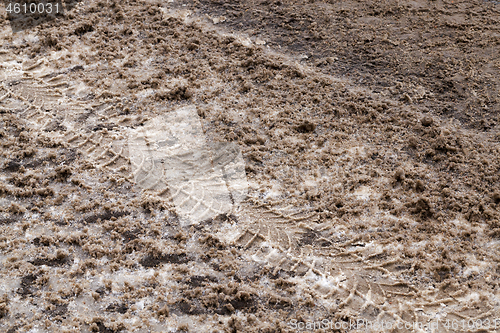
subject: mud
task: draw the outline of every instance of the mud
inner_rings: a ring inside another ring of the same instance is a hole
[[[306,1],[172,1],[86,1],[68,4],[62,17],[13,33],[3,7],[0,18],[0,330],[8,332],[294,332],[292,323],[322,321],[341,323],[362,319],[373,322],[439,324],[438,332],[466,332],[469,319],[474,321],[473,331],[499,331],[500,226],[499,37],[499,5],[491,1]],[[176,118],[181,110],[191,110],[186,122],[164,121]],[[183,132],[171,124],[195,124]],[[460,323],[459,328],[445,326],[447,321]],[[156,162],[167,159],[168,169]],[[359,327],[358,331],[384,331]],[[332,328],[325,331],[357,331]]]

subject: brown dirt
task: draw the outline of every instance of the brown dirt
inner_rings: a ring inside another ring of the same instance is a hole
[[[147,1],[84,1],[66,8],[65,16],[12,35],[7,19],[0,19],[0,258],[0,331],[193,332],[292,332],[291,321],[347,321],[356,319],[430,323],[440,318],[439,332],[459,332],[468,330],[445,328],[445,320],[499,320],[500,236],[499,5],[493,1],[238,1],[177,1],[171,2]],[[235,212],[185,226],[176,212],[170,191],[140,189],[134,181],[124,133],[130,129],[140,129],[152,119],[184,106],[195,106],[209,143],[235,142],[242,151],[249,188],[248,196]]]

